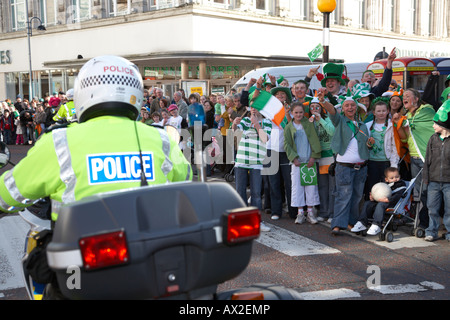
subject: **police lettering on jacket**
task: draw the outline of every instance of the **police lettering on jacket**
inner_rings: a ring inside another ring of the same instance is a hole
[[[87,155],[87,161],[89,184],[93,185],[109,183],[128,182],[139,181],[141,174],[141,160],[139,152],[132,152],[128,153],[111,153]],[[143,168],[147,181],[155,181],[154,171],[153,152],[142,152]]]

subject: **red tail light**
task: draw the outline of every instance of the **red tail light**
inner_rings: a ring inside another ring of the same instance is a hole
[[[248,207],[250,208],[245,208],[231,211],[225,215],[224,236],[227,244],[233,244],[250,240],[255,239],[259,236],[260,232],[260,223],[261,219],[259,209],[252,207]]]
[[[90,270],[95,269],[113,266],[126,263],[129,259],[128,250],[125,233],[124,231],[116,231],[118,232],[107,233],[81,238],[79,242],[84,265],[85,268]]]

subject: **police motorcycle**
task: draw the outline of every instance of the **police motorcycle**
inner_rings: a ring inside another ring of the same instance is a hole
[[[141,299],[181,300],[192,299],[230,300],[286,300],[301,299],[295,290],[276,285],[262,283],[243,288],[218,292],[218,285],[234,278],[245,270],[250,261],[253,241],[260,235],[260,211],[254,207],[247,207],[234,189],[226,182],[206,182],[204,155],[196,143],[195,148],[199,181],[174,183],[156,186],[146,186],[144,180],[138,188],[98,194],[65,206],[56,222],[51,228],[50,221],[45,219],[47,206],[37,203],[18,214],[31,225],[27,236],[23,261],[23,278],[30,299],[46,299],[46,283],[57,284],[63,299]],[[38,248],[48,266],[33,271],[27,266]],[[3,143],[0,149],[0,167],[10,163],[10,152]],[[177,137],[177,130],[167,126],[170,135]],[[51,229],[52,236],[48,237]]]

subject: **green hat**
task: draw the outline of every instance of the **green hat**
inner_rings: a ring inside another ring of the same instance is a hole
[[[341,84],[345,86],[346,84],[345,80],[342,77],[344,70],[344,66],[345,65],[341,64],[328,63],[323,67],[324,79],[322,79],[321,84],[324,88],[326,85],[326,80],[329,79],[337,79]]]
[[[369,91],[372,89],[369,83],[358,83],[360,84],[355,84],[352,89],[352,92],[353,96],[360,98],[366,97],[368,96],[371,100],[375,98],[375,95]]]
[[[265,87],[266,85],[270,85],[274,86],[271,81],[270,78],[269,76],[268,78],[268,74],[265,74],[261,77],[263,78],[263,82],[262,86]]]
[[[433,120],[436,124],[449,130],[450,130],[450,100],[446,100],[443,105],[439,108],[434,117]]]
[[[360,96],[353,96],[350,90],[351,89],[347,89],[347,95],[345,96],[339,96],[341,102],[335,106],[335,108],[342,107],[345,101],[353,101],[356,103],[357,107],[359,107],[366,111],[367,113],[367,109],[366,106],[358,101],[358,98],[359,100]]]
[[[442,94],[440,98],[441,102],[444,102],[449,99],[450,91],[450,87],[449,87],[445,89]]]
[[[449,87],[450,83],[450,76],[449,74],[445,81],[445,87]]]
[[[270,92],[273,96],[274,94],[275,96],[278,91],[282,91],[286,93],[287,98],[287,102],[290,104],[292,101],[292,96],[290,88],[280,86],[278,87],[272,88]]]
[[[279,85],[285,80],[284,76],[281,75],[277,80],[277,84]]]

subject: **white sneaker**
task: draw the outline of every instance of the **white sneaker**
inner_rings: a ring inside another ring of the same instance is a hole
[[[367,232],[368,235],[376,235],[381,232],[381,228],[378,226],[374,224],[373,223]]]
[[[330,218],[327,219],[329,220],[325,221],[330,224],[332,223],[332,219],[334,219],[330,217]]]
[[[272,215],[271,218],[273,220],[279,220],[280,218],[280,216],[278,215]]]
[[[261,232],[268,232],[272,229],[263,223],[265,222],[263,222],[261,220],[260,224],[260,228]]]
[[[306,218],[303,211],[301,212],[299,212],[296,218],[295,223],[298,224],[303,224],[303,222],[304,222]]]
[[[325,220],[325,218],[319,216],[319,217],[316,218],[316,220],[320,222],[324,222]]]
[[[308,222],[310,222],[312,224],[317,224],[318,222],[315,216],[313,211],[308,211],[307,214],[307,218],[306,218]]]
[[[434,237],[432,236],[425,236],[424,240],[430,242],[434,241]]]
[[[360,221],[358,221],[355,226],[351,229],[351,232],[359,232],[363,231],[367,229]]]

